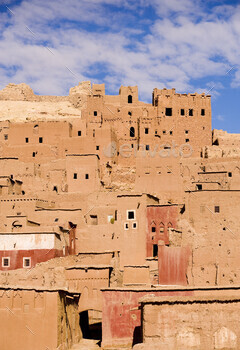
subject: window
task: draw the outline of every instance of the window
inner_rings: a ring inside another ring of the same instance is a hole
[[[201,116],[205,116],[205,109],[201,109]]]
[[[6,133],[4,136],[4,140],[8,140],[8,135]]]
[[[129,224],[128,223],[124,223],[124,229],[127,230],[129,229]]]
[[[166,134],[166,130],[163,130],[163,134]]]
[[[130,220],[134,220],[135,218],[135,210],[128,210],[127,213],[127,219]]]
[[[153,257],[157,257],[158,255],[158,246],[159,245],[155,244],[153,246]]]
[[[149,128],[145,128],[145,134],[148,134],[149,132]]]
[[[232,177],[232,172],[228,172],[228,177]]]
[[[35,157],[36,153],[34,151],[32,154],[32,157]]]
[[[197,184],[196,186],[197,190],[202,190],[202,184]]]
[[[81,136],[81,131],[79,129],[78,133],[78,136]]]
[[[128,113],[129,116],[132,116],[132,112],[130,110]]]
[[[134,127],[131,127],[130,130],[130,137],[135,137],[135,131]]]
[[[154,225],[151,229],[152,232],[156,232],[156,227]]]
[[[96,146],[96,150],[99,150],[99,146]]]
[[[77,173],[74,173],[73,175],[73,179],[77,179]]]
[[[28,143],[29,141],[29,139],[27,138],[25,138],[25,142]]]
[[[95,130],[93,130],[93,137],[95,137]]]
[[[85,174],[85,179],[89,179],[89,174]]]
[[[137,222],[133,222],[132,224],[132,228],[135,229],[137,228]]]
[[[188,143],[189,141],[188,137],[186,140],[185,138],[185,142]]]
[[[133,101],[132,96],[132,95],[128,95],[128,103],[132,103],[132,99]]]
[[[193,109],[189,109],[189,116],[193,116]]]
[[[172,108],[166,108],[165,111],[165,115],[168,116],[172,116]]]
[[[8,257],[3,257],[2,260],[2,267],[9,267],[10,265],[10,258]]]
[[[31,258],[23,258],[23,267],[26,268],[30,268],[31,266]]]
[[[185,134],[188,134],[189,132],[189,130],[185,130]]]
[[[58,192],[57,186],[54,186],[53,189],[53,191]]]
[[[43,138],[41,137],[39,137],[39,143],[43,143]]]
[[[94,111],[94,116],[97,116],[98,112],[97,114],[97,111]]]
[[[220,206],[215,206],[214,209],[215,213],[220,213]]]
[[[170,131],[169,134],[172,135],[173,133],[173,131]]]
[[[90,221],[92,225],[98,225],[98,216],[96,215],[90,215]]]
[[[183,109],[182,108],[180,112],[181,116],[184,116],[185,114],[185,110]]]
[[[150,149],[149,145],[146,145],[146,150],[149,150]]]

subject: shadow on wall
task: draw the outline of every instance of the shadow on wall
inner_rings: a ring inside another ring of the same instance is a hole
[[[89,319],[88,310],[84,311],[79,314],[79,322],[82,333],[83,338],[86,339],[91,339],[102,341],[102,322],[92,323],[94,324],[89,324]]]

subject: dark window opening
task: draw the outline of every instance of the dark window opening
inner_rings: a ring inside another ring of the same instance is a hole
[[[98,219],[97,215],[90,215],[91,224],[94,225],[98,225]]]
[[[131,127],[130,130],[130,137],[135,137],[135,131],[134,127]]]
[[[3,261],[2,266],[5,267],[11,266],[10,265],[10,258],[3,258]]]
[[[57,186],[54,186],[53,189],[53,191],[58,192]]]
[[[85,174],[85,179],[89,179],[89,174]]]
[[[77,179],[77,173],[74,173],[73,178],[73,179]]]
[[[189,116],[193,116],[193,109],[189,109]]]
[[[188,134],[190,132],[187,130],[185,130],[185,134]]]
[[[149,150],[150,148],[150,146],[148,145],[146,145],[146,150]]]
[[[134,144],[131,144],[131,148],[134,148]]]
[[[201,116],[205,116],[205,109],[201,109]]]
[[[25,142],[28,143],[29,141],[29,139],[27,138],[25,138]]]
[[[185,115],[185,110],[183,109],[182,108],[180,113],[182,117],[183,116]]]
[[[232,177],[232,172],[228,172],[228,177]]]
[[[128,95],[128,103],[132,103],[133,99],[132,100],[132,95]]]
[[[133,211],[128,211],[128,219],[130,220],[135,219],[135,212]]]
[[[8,135],[6,133],[4,136],[4,140],[8,140]]]
[[[159,245],[155,244],[153,246],[153,257],[158,257],[158,246]]]
[[[134,229],[137,228],[137,223],[135,222],[134,221],[133,226]]]
[[[41,137],[39,137],[39,143],[43,143],[43,138]]]
[[[99,150],[99,146],[96,146],[96,150]]]
[[[163,134],[166,134],[166,130],[163,130]]]
[[[173,131],[168,132],[170,133],[171,136],[173,133]]]
[[[189,141],[189,139],[185,139],[185,142],[188,143]]]
[[[152,232],[156,232],[156,227],[154,225],[151,230]]]
[[[23,263],[23,267],[30,267],[30,258],[24,258]]]
[[[166,108],[165,111],[166,116],[172,116],[172,108]]]
[[[145,128],[145,134],[148,134],[149,132],[149,128]]]
[[[128,113],[129,116],[132,116],[132,112],[130,110]]]
[[[97,111],[94,111],[94,116],[97,116]]]
[[[216,214],[217,213],[220,213],[220,206],[215,206],[214,210]]]
[[[35,157],[36,155],[36,153],[34,151],[32,154],[32,157]]]
[[[196,186],[197,190],[202,190],[202,184],[197,184]]]
[[[78,136],[81,136],[81,131],[79,129],[78,133]]]
[[[95,137],[95,130],[93,130],[93,137]]]

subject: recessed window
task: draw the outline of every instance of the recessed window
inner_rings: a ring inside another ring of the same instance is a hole
[[[150,148],[150,146],[148,145],[146,145],[146,150],[149,150]]]
[[[186,140],[185,138],[185,142],[188,143],[189,141],[188,137]]]
[[[173,135],[173,131],[170,131],[169,134],[172,135]]]
[[[31,258],[23,258],[23,267],[26,268],[30,268],[31,266]]]
[[[4,140],[8,140],[8,135],[6,133],[4,136]]]
[[[36,153],[34,151],[32,154],[32,157],[35,157],[36,155]]]
[[[135,218],[135,210],[128,210],[127,213],[127,219],[130,220],[134,220]]]
[[[129,229],[129,224],[128,223],[124,223],[124,229],[127,230]]]
[[[193,116],[193,109],[189,109],[189,116]]]
[[[94,111],[94,116],[97,116],[98,112],[97,114],[97,111]]]
[[[197,184],[196,186],[197,190],[202,190],[202,184]]]
[[[85,179],[89,179],[89,174],[85,174]]]
[[[77,179],[77,173],[74,173],[73,175],[73,179]]]
[[[149,134],[149,128],[145,128],[145,134]]]
[[[158,133],[157,129],[156,131],[155,129],[155,135],[159,134]]]
[[[189,132],[189,130],[185,130],[185,134],[188,134]]]
[[[128,113],[129,116],[132,116],[132,112],[130,110]]]
[[[153,246],[153,257],[157,257],[158,255],[158,246],[159,245],[155,244]]]
[[[205,109],[201,109],[201,116],[205,116]]]
[[[165,111],[165,115],[168,116],[172,116],[172,108],[166,108]]]
[[[39,143],[43,143],[43,138],[41,137],[39,137]]]
[[[135,137],[135,128],[134,127],[130,127],[130,137]]]
[[[156,232],[156,227],[154,225],[151,229],[152,232]]]
[[[81,136],[82,134],[80,130],[78,132],[78,136]]]
[[[93,137],[95,137],[95,130],[93,130]]]
[[[137,222],[133,222],[132,224],[132,228],[135,229],[137,228]]]
[[[216,213],[220,213],[220,206],[215,206],[214,209],[215,214]]]
[[[25,142],[28,143],[29,142],[29,138],[25,138]]]
[[[9,267],[10,265],[10,258],[8,257],[3,257],[2,260],[2,267]]]
[[[99,150],[99,146],[96,146],[96,150]]]
[[[128,95],[128,103],[132,103],[133,99],[132,100],[132,95]]]
[[[185,114],[185,110],[183,109],[182,108],[180,112],[181,116],[184,116]]]
[[[228,172],[228,177],[232,177],[232,172]]]
[[[163,134],[166,134],[166,130],[163,130]]]

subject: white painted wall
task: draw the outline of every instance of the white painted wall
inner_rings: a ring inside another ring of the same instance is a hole
[[[56,247],[55,238],[55,234],[53,233],[43,234],[45,233],[39,233],[37,234],[0,234],[0,250],[21,250],[44,249],[50,249],[55,248],[59,249],[59,247]]]

